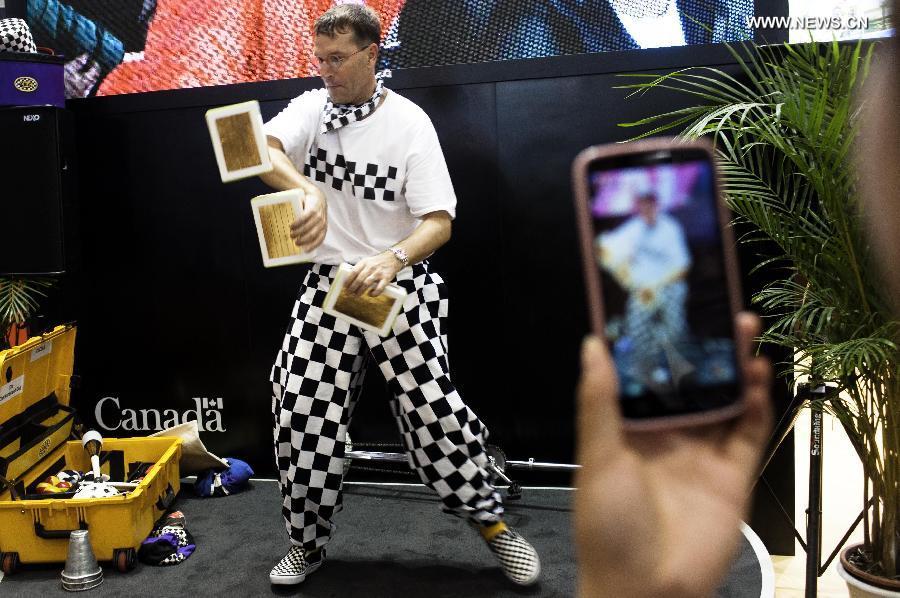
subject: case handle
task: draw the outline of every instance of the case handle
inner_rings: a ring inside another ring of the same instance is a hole
[[[176,496],[173,488],[171,484],[168,484],[165,495],[159,498],[159,499],[156,503],[156,508],[161,511],[167,511],[171,507],[175,500]]]
[[[35,533],[38,537],[49,540],[56,539],[68,539],[73,530],[47,530],[40,522],[34,521],[34,527]],[[84,521],[79,521],[79,530],[88,530],[88,524]]]

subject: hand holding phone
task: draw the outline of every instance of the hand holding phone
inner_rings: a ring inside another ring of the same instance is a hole
[[[616,366],[621,411],[627,428],[651,428],[719,421],[732,417],[741,412],[741,377],[735,350],[735,320],[740,300],[736,257],[726,209],[720,197],[716,164],[709,143],[650,139],[642,142],[588,148],[577,157],[572,170],[591,323],[594,333],[607,341]]]
[[[656,431],[624,433],[618,402],[616,367],[604,343],[595,337],[586,340],[582,349],[582,372],[578,387],[578,461],[582,466],[575,479],[574,526],[578,558],[579,596],[711,596],[732,564],[740,537],[739,524],[746,515],[749,495],[758,474],[758,464],[771,429],[771,409],[768,394],[773,375],[766,358],[754,356],[755,338],[761,329],[758,316],[739,313],[737,344],[743,379],[742,402],[745,408],[736,420],[697,428],[674,428]]]

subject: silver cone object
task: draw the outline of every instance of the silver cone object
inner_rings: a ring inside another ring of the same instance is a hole
[[[68,553],[65,568],[61,575],[62,587],[69,591],[78,591],[87,590],[99,586],[103,581],[103,572],[96,559],[91,546],[88,530],[76,530],[71,532],[68,547]]]

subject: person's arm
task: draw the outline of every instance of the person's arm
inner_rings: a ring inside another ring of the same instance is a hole
[[[423,216],[419,224],[409,236],[393,246],[405,251],[410,265],[420,262],[446,243],[451,238],[451,215],[444,211],[436,211]],[[384,252],[362,260],[357,263],[345,282],[345,288],[354,293],[362,293],[369,288],[371,296],[378,296],[404,266],[404,265],[388,247]]]
[[[285,152],[280,140],[272,136],[267,137],[270,158],[273,165],[273,170],[258,177],[266,184],[279,191],[300,188],[304,193],[302,214],[291,226],[291,236],[297,246],[307,252],[311,251],[323,243],[327,230],[327,206],[324,195],[314,184],[297,170]]]
[[[298,171],[286,153],[280,140],[272,136],[267,136],[270,159],[273,165],[273,170],[259,175],[260,180],[277,191],[299,188],[306,193],[321,193],[314,184]]]
[[[429,119],[422,113],[422,118],[410,142],[406,178],[403,184],[405,199],[411,215],[422,220],[410,235],[393,246],[405,250],[410,265],[423,260],[447,242],[451,235],[451,221],[455,217],[456,197],[435,129]],[[383,252],[364,259],[355,265],[353,271],[346,284],[351,292],[362,293],[369,289],[373,296],[378,296],[403,267],[403,263],[387,248]]]

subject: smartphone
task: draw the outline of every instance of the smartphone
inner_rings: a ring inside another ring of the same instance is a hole
[[[669,138],[592,147],[580,153],[573,164],[573,183],[592,332],[607,341],[619,376],[619,403],[628,429],[651,429],[708,423],[732,418],[742,411],[740,369],[736,352],[736,314],[740,307],[741,297],[733,234],[728,224],[730,215],[721,197],[718,172],[711,144],[704,141],[688,142]]]

